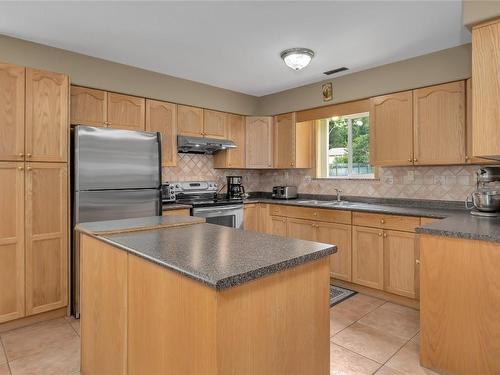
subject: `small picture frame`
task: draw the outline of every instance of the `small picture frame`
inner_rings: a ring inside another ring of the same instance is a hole
[[[323,101],[328,101],[332,100],[333,96],[333,91],[332,82],[329,82],[322,85],[322,91]]]

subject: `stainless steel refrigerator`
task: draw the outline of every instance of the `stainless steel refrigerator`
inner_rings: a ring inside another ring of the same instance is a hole
[[[77,223],[143,217],[161,215],[161,138],[159,133],[121,130],[83,126],[76,126],[72,133],[72,229]],[[72,258],[72,311],[78,318],[79,314],[79,248],[77,238],[73,235]]]

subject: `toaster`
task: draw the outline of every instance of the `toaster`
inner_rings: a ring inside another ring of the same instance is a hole
[[[296,186],[275,186],[274,188],[273,186],[272,198],[275,199],[294,199],[298,197],[297,188]]]

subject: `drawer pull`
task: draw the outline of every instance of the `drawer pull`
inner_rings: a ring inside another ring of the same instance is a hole
[[[382,218],[380,221],[381,224],[384,224],[385,222],[384,218],[383,220]]]
[[[420,264],[420,260],[418,259],[415,260],[416,264],[420,265],[418,264]]]
[[[313,212],[313,216],[318,216],[318,213],[317,212]]]
[[[384,232],[383,237],[386,238],[387,236],[386,232],[385,234]]]
[[[379,237],[383,235],[382,234],[380,231],[378,234]]]

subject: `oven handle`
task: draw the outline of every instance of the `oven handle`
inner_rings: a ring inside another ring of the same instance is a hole
[[[197,208],[193,208],[193,212],[197,213],[200,212],[220,211],[225,211],[241,209],[244,207],[241,205],[232,205],[230,206],[217,206],[213,207]]]

